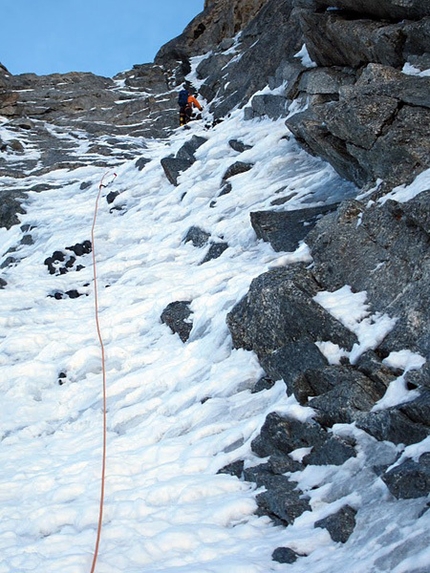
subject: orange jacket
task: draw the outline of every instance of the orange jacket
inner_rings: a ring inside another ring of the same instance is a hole
[[[190,94],[188,97],[188,104],[191,108],[193,106],[198,108],[201,112],[202,111],[202,107],[198,101],[194,96]]]

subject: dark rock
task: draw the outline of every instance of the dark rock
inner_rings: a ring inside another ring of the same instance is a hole
[[[87,189],[92,186],[92,182],[86,181],[81,183],[79,188],[81,189],[79,190],[83,190]]]
[[[229,166],[222,178],[222,181],[225,181],[230,178],[239,174],[249,171],[253,166],[253,164],[244,162],[238,161]]]
[[[252,147],[253,146],[244,144],[243,142],[236,139],[233,139],[229,141],[229,143],[230,147],[234,150],[240,153],[241,153],[252,148]]]
[[[9,230],[11,227],[20,223],[19,214],[25,214],[26,212],[22,205],[23,200],[27,197],[24,193],[13,191],[2,191],[0,206],[0,227],[4,227]]]
[[[332,95],[333,99],[337,99],[341,88],[346,85],[353,85],[356,80],[356,73],[349,68],[345,67],[340,68],[324,67],[316,67],[302,72],[300,76],[300,80],[297,87],[297,92],[304,92],[309,95],[313,96],[318,95]]]
[[[321,157],[328,161],[343,178],[353,181],[357,186],[361,187],[371,180],[371,175],[348,150],[347,143],[331,134],[324,122],[318,117],[314,108],[310,106],[307,110],[297,113],[286,120],[286,124],[289,129],[294,135],[299,143],[310,153]]]
[[[302,75],[307,69],[296,57],[287,57],[280,62],[273,76],[269,76],[268,82],[271,90],[275,90],[281,86],[286,89],[284,95],[288,100],[292,100],[298,97],[300,89],[299,90],[299,85]]]
[[[195,161],[194,153],[201,145],[207,141],[207,139],[202,137],[194,136],[178,150],[175,156],[170,156],[162,159],[161,164],[168,180],[174,185],[178,187],[178,178],[181,173],[189,168]]]
[[[402,413],[410,420],[414,423],[423,425],[424,426],[430,426],[430,388],[426,387],[421,387],[419,390],[419,395],[414,399],[398,406],[398,410]]]
[[[342,12],[334,11],[319,13],[307,11],[300,11],[300,24],[311,59],[320,66],[347,66],[355,68],[370,62],[383,64],[394,67],[401,67],[403,60],[402,52],[404,43],[404,38],[401,25],[367,19],[356,19],[345,16]]]
[[[354,85],[345,84],[339,88],[339,97],[332,101],[311,105],[308,109],[289,118],[286,123],[298,140],[309,152],[322,156],[331,163],[341,176],[351,180],[360,186],[379,178],[395,182],[409,182],[412,176],[429,167],[429,144],[425,128],[429,113],[429,78],[409,76],[387,66],[376,64],[368,64]]]
[[[273,519],[276,523],[282,523],[288,525],[294,522],[295,519],[305,511],[309,511],[311,509],[307,499],[296,487],[296,483],[290,482],[288,478],[282,475],[275,475],[267,464],[263,464],[244,470],[244,478],[248,481],[255,482],[258,488],[264,487],[266,491],[258,494],[256,499],[258,506],[257,514],[262,515],[267,515]]]
[[[361,372],[344,367],[332,367],[330,370],[330,376],[337,376],[337,381],[332,389],[312,399],[312,407],[317,411],[316,418],[323,426],[332,426],[337,423],[351,423],[361,418],[363,412],[368,412],[372,409],[376,402],[382,398],[386,390],[385,386],[373,381]],[[318,385],[311,383],[314,388]]]
[[[83,241],[85,242],[80,243],[76,243],[75,245],[68,247],[66,247],[66,250],[72,251],[77,256],[83,256],[84,254],[88,254],[92,252],[92,246],[91,241],[87,240]]]
[[[272,388],[275,384],[276,382],[277,381],[267,376],[263,376],[265,377],[260,378],[257,382],[252,389],[252,393],[256,393],[265,390]]]
[[[362,415],[356,422],[357,427],[364,430],[375,438],[380,441],[389,441],[398,444],[410,445],[422,441],[430,435],[430,427],[417,423],[412,422],[399,408],[389,408],[389,409],[372,412]]]
[[[307,497],[301,497],[300,492],[294,489],[285,489],[280,485],[257,495],[256,501],[258,506],[257,515],[267,515],[277,524],[290,525],[294,522],[296,518],[306,511],[312,511]]]
[[[68,254],[62,251],[58,250],[53,253],[51,257],[47,257],[44,261],[44,263],[48,268],[50,274],[62,275],[67,273],[71,269],[78,271],[86,267],[81,265],[75,266],[76,258],[92,252],[92,246],[91,241],[87,240],[85,241],[66,248],[66,250],[71,251],[76,255],[76,257]]]
[[[221,242],[217,242],[219,243],[213,243],[211,244],[207,253],[203,259],[199,264],[203,264],[210,261],[211,260],[219,258],[222,254],[228,247],[229,246],[227,243]]]
[[[415,56],[421,56],[430,53],[430,18],[428,17],[416,22],[408,22],[404,27],[404,32],[406,36],[406,39],[404,47],[404,51],[405,59],[411,60]]]
[[[228,474],[236,477],[240,479],[242,476],[244,466],[244,462],[240,460],[237,461],[229,464],[220,469],[217,473],[220,474]]]
[[[17,263],[18,261],[15,257],[11,256],[8,256],[3,262],[0,266],[1,269],[6,268],[13,265]]]
[[[233,4],[225,0],[213,2],[206,2],[203,10],[185,29],[181,35],[164,45],[156,55],[155,61],[160,64],[199,54],[207,52],[219,46],[223,49],[229,49],[232,44],[232,38],[256,16],[266,0],[258,0],[237,4]]]
[[[392,1],[394,0],[379,0],[376,2],[373,0],[316,0],[317,6],[334,7],[353,11],[359,14],[370,15],[389,20],[418,19],[430,15],[428,3],[424,0]]]
[[[255,231],[258,238],[271,243],[275,251],[285,251],[290,252],[295,251],[299,245],[300,241],[304,240],[308,233],[322,216],[337,209],[338,204],[334,204],[317,207],[300,209],[289,211],[268,211],[250,212],[251,224]]]
[[[147,158],[143,157],[140,157],[135,163],[135,167],[140,171],[144,169],[144,168],[151,160]]]
[[[286,455],[297,449],[311,446],[322,443],[326,440],[326,432],[317,424],[305,424],[293,419],[283,417],[276,413],[270,413],[266,418],[259,435],[252,441],[252,449],[258,456],[263,458],[268,456],[281,454]]]
[[[185,342],[188,340],[193,324],[190,318],[192,312],[189,307],[192,301],[177,301],[169,304],[163,311],[161,315],[161,321],[169,326],[173,333],[177,333],[182,341]]]
[[[266,457],[271,456],[271,463],[266,467],[271,468],[276,464],[286,471],[299,471],[305,465],[342,465],[347,459],[357,456],[354,447],[338,437],[328,433],[316,423],[303,423],[296,420],[282,417],[275,413],[271,413],[267,417],[259,435],[252,441],[252,450],[260,457]],[[293,451],[301,448],[312,448],[312,451],[303,458],[301,465],[291,460],[287,466],[284,459]]]
[[[342,367],[338,366],[332,366],[322,365],[321,368],[308,368],[304,366],[292,382],[292,391],[300,404],[307,405],[309,398],[322,395],[331,390],[337,385],[341,383],[344,379],[340,371]]]
[[[22,245],[31,245],[35,243],[31,234],[26,234],[21,238],[20,243]]]
[[[228,181],[226,182],[225,182],[218,197],[220,197],[229,194],[232,190],[232,184]]]
[[[260,359],[285,345],[302,339],[314,341],[323,340],[330,340],[342,346],[351,348],[355,341],[355,336],[312,299],[319,289],[310,271],[302,267],[276,268],[258,277],[252,281],[249,292],[233,309],[227,316],[227,321],[235,347],[255,351]]]
[[[272,554],[272,560],[281,563],[289,564],[293,564],[297,559],[299,557],[304,556],[300,554],[287,547],[277,547]]]
[[[427,452],[421,455],[417,461],[409,459],[396,466],[381,476],[382,479],[392,494],[398,499],[409,499],[427,496],[430,492],[430,453]]]
[[[345,543],[353,532],[356,524],[355,517],[357,511],[353,508],[345,504],[338,512],[316,522],[315,522],[314,527],[327,529],[333,541],[338,542]]]
[[[83,295],[76,290],[77,289],[73,289],[66,291],[66,293],[65,293],[69,298],[74,299],[78,298]]]
[[[3,289],[6,285],[7,287],[7,281],[6,281],[2,278],[0,276],[0,289]]]
[[[349,459],[352,457],[356,457],[356,452],[353,446],[334,436],[329,436],[324,442],[315,445],[310,453],[303,458],[302,462],[305,466],[310,465],[322,466],[331,465],[339,466],[344,464]]]
[[[357,201],[345,201],[337,212],[323,218],[308,235],[306,239],[315,261],[312,272],[321,287],[334,290],[348,284],[354,292],[366,291],[374,311],[384,312],[388,307],[390,315],[398,318],[392,330],[380,345],[380,350],[387,349],[387,354],[394,348],[410,348],[412,344],[424,356],[428,356],[430,351],[428,332],[430,301],[428,286],[430,279],[430,267],[427,255],[429,236],[425,230],[430,202],[430,192],[424,192],[411,202],[400,204],[389,200],[382,205],[376,204],[367,208]]]
[[[199,248],[204,247],[208,242],[211,234],[207,232],[196,226],[192,226],[188,231],[183,241],[185,243],[192,242],[193,246]]]
[[[178,178],[182,172],[187,170],[193,163],[188,159],[181,159],[171,156],[161,159],[161,164],[168,180],[175,186],[179,186]]]
[[[194,135],[193,134],[192,138],[185,142],[183,146],[177,152],[175,157],[179,159],[188,160],[194,163],[195,159],[195,153],[199,147],[203,145],[207,140],[206,138]]]
[[[60,372],[58,375],[58,384],[60,385],[62,385],[66,382],[67,376],[68,375],[64,372]]]
[[[251,103],[251,107],[253,111],[253,116],[266,116],[274,120],[278,119],[281,117],[286,117],[287,113],[287,105],[288,101],[286,97],[282,95],[264,94],[266,95],[257,95],[252,98]]]
[[[243,106],[259,90],[263,89],[267,84],[268,76],[274,76],[281,62],[297,53],[303,44],[302,33],[291,0],[267,0],[256,16],[241,32],[241,49],[242,53],[239,59],[235,53],[229,54],[226,62],[226,55],[215,53],[204,62],[205,66],[197,70],[200,77],[206,78],[200,90],[208,101],[217,101],[211,108],[215,118],[223,117],[236,106]],[[212,64],[212,74],[203,73]],[[222,79],[227,73],[229,78],[228,83]],[[278,34],[271,33],[275,29],[283,32]]]
[[[287,387],[287,393],[290,395],[294,392],[297,398],[296,387],[296,382],[302,373],[310,371],[318,371],[324,369],[328,364],[326,359],[319,350],[312,340],[304,339],[289,342],[273,352],[263,357],[261,364],[266,373],[273,379],[277,380],[282,378]]]
[[[304,470],[304,466],[303,464],[291,458],[289,455],[278,454],[276,455],[271,455],[267,463],[270,470],[273,474],[278,475],[283,475],[287,473],[291,473]]]
[[[52,295],[50,295],[51,297],[56,299],[57,300],[61,300],[67,298],[74,299],[78,298],[83,295],[81,294],[83,293],[79,293],[79,291],[75,289],[72,289],[64,292],[58,291],[56,292]]]
[[[112,191],[108,193],[106,197],[106,200],[108,204],[112,204],[120,193],[117,191]]]
[[[376,384],[383,387],[388,388],[391,382],[402,374],[401,370],[389,368],[382,363],[380,358],[375,351],[369,350],[360,356],[354,366],[367,377],[371,379]]]

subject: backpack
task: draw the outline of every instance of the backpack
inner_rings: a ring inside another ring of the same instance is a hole
[[[179,107],[184,107],[186,106],[188,102],[188,98],[189,94],[187,90],[185,89],[183,89],[179,92],[178,97],[178,103]]]

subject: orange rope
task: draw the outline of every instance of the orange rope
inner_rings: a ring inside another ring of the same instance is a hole
[[[105,348],[101,331],[99,317],[98,289],[97,282],[97,270],[95,248],[95,231],[99,202],[102,190],[106,186],[102,183],[107,174],[105,174],[100,181],[98,193],[95,205],[93,222],[91,232],[92,252],[93,270],[94,292],[94,298],[95,318],[97,333],[101,349],[102,376],[103,388],[103,440],[102,457],[101,484],[100,501],[97,534],[92,565],[90,573],[94,573],[97,561],[99,549],[102,528],[105,490],[106,461],[107,445],[107,441],[106,384]],[[112,176],[116,177],[115,172]]]

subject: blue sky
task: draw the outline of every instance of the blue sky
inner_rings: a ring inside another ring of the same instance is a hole
[[[169,40],[180,34],[188,23],[203,10],[204,0],[8,0],[2,0],[0,28],[0,61],[13,74],[32,72],[39,74],[75,71],[89,71],[110,77],[121,71],[131,69],[133,65],[151,62],[159,48]]]

